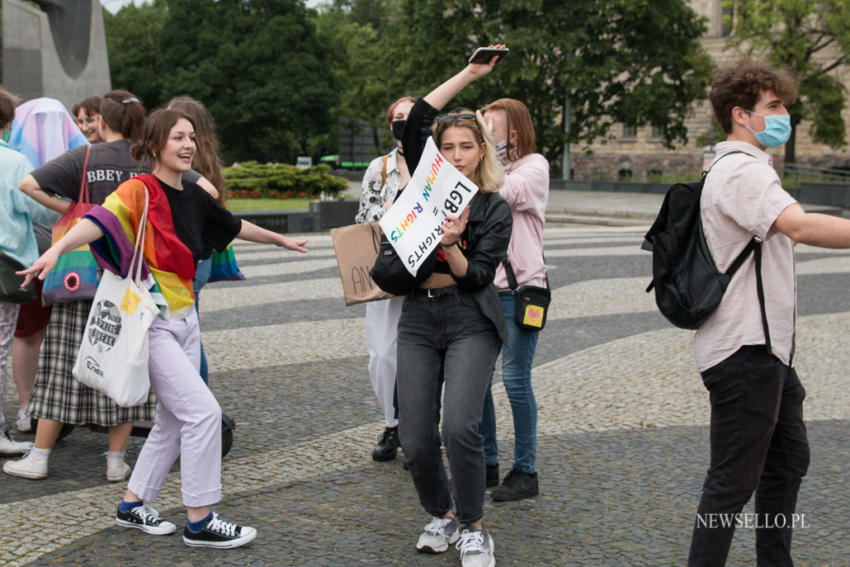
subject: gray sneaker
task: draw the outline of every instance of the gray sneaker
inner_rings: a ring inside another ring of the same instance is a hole
[[[467,525],[461,531],[459,540],[456,545],[456,549],[460,549],[460,556],[463,567],[495,567],[495,562],[493,540],[485,526],[480,531]]]
[[[445,519],[434,516],[430,523],[425,526],[424,531],[420,536],[416,545],[417,550],[422,553],[441,553],[446,551],[450,544],[454,544],[458,540],[459,536],[458,523],[454,517]]]

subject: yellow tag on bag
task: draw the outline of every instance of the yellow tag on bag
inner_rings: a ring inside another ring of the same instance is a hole
[[[142,299],[139,295],[134,292],[130,287],[127,287],[119,308],[132,316],[133,316]]]
[[[536,305],[526,305],[525,312],[523,319],[523,324],[527,326],[538,328],[542,328],[543,324],[543,320],[544,308]]]

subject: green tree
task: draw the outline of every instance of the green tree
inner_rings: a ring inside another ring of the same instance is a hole
[[[104,9],[103,13],[111,80],[114,88],[129,90],[138,96],[147,108],[154,108],[162,103],[162,86],[164,75],[160,53],[159,40],[168,15],[164,0],[155,0],[151,3],[137,6],[131,4],[123,8],[115,15]]]
[[[540,148],[552,163],[561,157],[565,136],[562,118],[566,106],[572,115],[569,143],[590,142],[604,136],[615,122],[638,126],[649,124],[657,127],[666,145],[688,141],[685,120],[694,101],[704,98],[712,69],[711,61],[698,42],[705,28],[704,23],[682,0],[590,0],[568,3],[557,0],[403,0],[404,26],[403,47],[407,53],[401,68],[413,85],[424,90],[435,85],[459,68],[476,46],[506,42],[511,50],[495,72],[460,94],[457,103],[472,106],[500,97],[513,97],[525,102],[532,114]]]
[[[724,5],[733,31],[729,42],[732,47],[745,48],[750,54],[762,57],[773,64],[786,66],[796,73],[800,83],[800,99],[789,107],[793,129],[791,137],[785,147],[785,161],[791,163],[796,160],[795,152],[796,130],[803,119],[811,120],[810,134],[813,140],[837,148],[846,144],[845,122],[841,114],[845,106],[845,88],[832,72],[847,63],[850,52],[850,0],[725,0]]]
[[[327,52],[317,39],[312,10],[306,8],[302,0],[159,0],[129,12],[130,7],[122,9],[110,23],[113,82],[144,96],[147,107],[163,104],[174,95],[188,94],[204,102],[217,122],[225,161],[249,159],[292,162],[298,154],[317,156],[328,151],[328,133],[332,127],[330,114],[337,101],[334,80],[326,62]],[[116,52],[136,51],[132,59],[115,60]],[[148,31],[142,28],[145,17],[152,18]]]
[[[389,104],[401,96],[409,94],[404,78],[397,72],[399,52],[397,48],[399,40],[400,4],[394,0],[336,0],[332,3],[322,7],[316,20],[319,39],[329,50],[329,66],[333,73],[338,89],[336,120],[342,119],[347,127],[354,127],[357,120],[365,120],[370,126],[374,134],[375,151],[388,146],[392,140],[386,130],[385,111]],[[379,139],[378,129],[383,129],[384,137]]]

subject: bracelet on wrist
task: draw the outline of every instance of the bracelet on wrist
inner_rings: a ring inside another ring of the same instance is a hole
[[[449,248],[456,245],[458,242],[456,239],[455,241],[449,244],[446,244],[440,243],[440,246],[444,248]]]

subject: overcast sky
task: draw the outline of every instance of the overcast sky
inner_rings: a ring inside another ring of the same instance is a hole
[[[109,11],[114,13],[124,6],[132,3],[138,5],[143,4],[148,2],[148,0],[101,0],[101,4],[109,10]],[[324,0],[307,0],[306,3],[309,6],[314,7]]]

